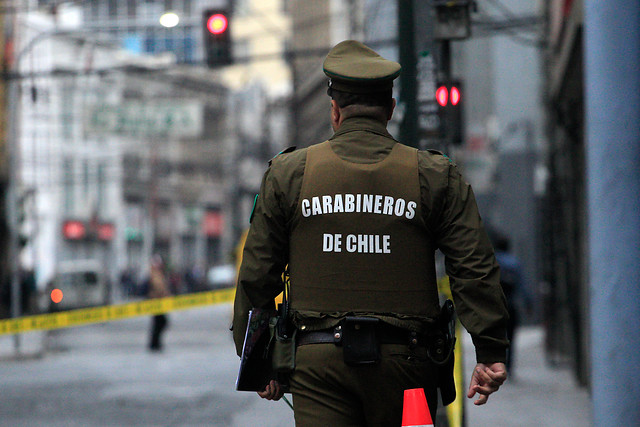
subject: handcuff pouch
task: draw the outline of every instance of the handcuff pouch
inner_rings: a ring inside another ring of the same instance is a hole
[[[342,341],[344,360],[347,365],[361,365],[377,363],[380,359],[380,347],[376,331],[379,319],[368,317],[347,316],[341,323],[342,328]]]

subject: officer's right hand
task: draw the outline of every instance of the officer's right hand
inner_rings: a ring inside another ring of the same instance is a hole
[[[477,394],[481,395],[474,402],[475,405],[482,405],[486,403],[489,397],[489,395],[498,390],[507,378],[506,364],[497,362],[492,364],[487,365],[480,363],[477,364],[473,372],[467,396],[468,398],[472,398]]]
[[[277,401],[282,397],[284,393],[279,383],[275,380],[271,380],[269,384],[266,387],[264,391],[258,393],[259,396],[264,399]]]

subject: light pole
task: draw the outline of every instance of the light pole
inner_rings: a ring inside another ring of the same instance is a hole
[[[18,139],[19,131],[21,101],[20,86],[21,61],[39,42],[54,36],[74,35],[84,33],[80,30],[68,31],[70,30],[51,29],[39,32],[23,46],[11,60],[6,78],[9,86],[7,102],[8,107],[7,114],[8,118],[7,122],[8,132],[6,145],[7,149],[8,169],[8,183],[6,204],[5,208],[8,215],[8,262],[11,294],[10,309],[11,318],[18,318],[22,313],[21,301],[22,297],[22,290],[20,280],[19,207],[20,200],[26,195],[21,194],[21,173],[22,161]],[[10,30],[11,38],[15,46],[17,25],[15,16],[10,23]],[[20,352],[21,337],[17,333],[14,337],[14,346],[16,353]]]

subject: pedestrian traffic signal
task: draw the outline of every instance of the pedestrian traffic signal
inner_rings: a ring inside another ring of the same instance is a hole
[[[440,133],[442,138],[455,145],[461,145],[464,139],[464,127],[462,107],[463,107],[463,94],[462,83],[458,80],[449,80],[437,83],[436,88],[435,96],[438,107],[438,115],[440,122]]]
[[[216,9],[208,9],[203,12],[203,21],[202,19],[204,45],[206,62],[208,67],[212,68],[231,64],[232,60],[230,26],[230,15],[226,10]]]

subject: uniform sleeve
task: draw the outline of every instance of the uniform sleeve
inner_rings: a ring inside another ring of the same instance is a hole
[[[249,230],[243,252],[243,257],[239,272],[234,307],[233,328],[233,335],[237,353],[241,355],[248,317],[248,312],[253,308],[272,308],[274,304],[274,299],[282,290],[282,283],[281,276],[288,258],[288,239],[286,229],[286,217],[282,208],[280,197],[281,193],[270,167],[263,177],[260,192],[254,206]]]
[[[444,197],[444,204],[436,234],[439,248],[445,256],[445,267],[450,280],[451,289],[457,313],[463,325],[471,335],[476,351],[476,358],[479,363],[505,362],[508,343],[506,336],[507,313],[505,298],[500,285],[500,273],[493,249],[481,220],[471,186],[465,182],[455,166],[450,164],[448,174],[448,180]]]

